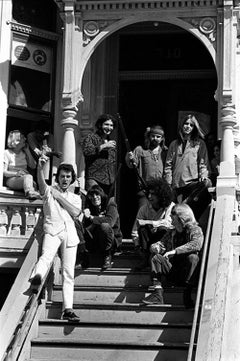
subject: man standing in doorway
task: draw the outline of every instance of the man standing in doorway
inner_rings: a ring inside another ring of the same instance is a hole
[[[57,186],[48,186],[45,181],[43,169],[45,164],[49,159],[43,155],[39,158],[38,169],[38,183],[40,192],[43,198],[44,226],[44,236],[42,248],[42,254],[37,263],[34,270],[31,282],[33,292],[38,289],[48,270],[60,246],[61,252],[63,291],[63,313],[62,318],[69,321],[76,322],[80,321],[79,317],[73,312],[74,274],[77,248],[79,241],[74,222],[74,218],[78,217],[81,212],[81,198],[68,190],[69,186],[75,181],[76,176],[72,164],[61,164],[58,168],[56,176]]]

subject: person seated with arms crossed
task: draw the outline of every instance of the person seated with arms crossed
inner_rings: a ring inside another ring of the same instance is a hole
[[[116,249],[120,247],[122,242],[122,233],[120,227],[120,220],[116,202],[112,196],[110,200],[99,185],[94,185],[88,190],[86,198],[86,207],[83,212],[84,212],[83,224],[85,229],[86,240],[86,244],[93,244],[94,249],[104,254],[104,260],[102,268],[105,269],[111,268],[112,255]]]
[[[14,130],[9,133],[7,141],[7,149],[4,150],[4,162],[3,173],[4,179],[6,186],[13,190],[24,191],[26,197],[32,200],[41,198],[39,192],[35,189],[37,188],[32,175],[28,172],[36,167],[36,164],[31,154],[24,135],[18,130]]]
[[[81,198],[77,195],[69,191],[69,186],[75,181],[76,176],[72,165],[63,163],[58,167],[56,177],[57,185],[52,186],[48,186],[45,181],[43,169],[45,164],[50,159],[43,155],[39,158],[38,169],[38,181],[40,192],[43,198],[43,203],[44,223],[43,225],[44,235],[42,247],[42,253],[34,269],[31,279],[31,283],[32,291],[36,293],[44,278],[59,248],[61,252],[62,274],[62,278],[63,286],[62,290],[63,298],[63,311],[62,318],[69,321],[76,322],[80,321],[79,317],[73,312],[74,274],[77,248],[79,240],[75,226],[74,219],[81,215]]]
[[[171,188],[164,179],[155,179],[147,181],[147,190],[148,192],[147,203],[140,208],[137,214],[131,235],[137,251],[143,261],[135,268],[141,270],[149,265],[149,255],[150,257],[149,249],[152,243],[154,243],[162,237],[168,229],[173,227],[171,219],[171,210],[174,205],[173,201],[173,196]]]
[[[186,204],[182,203],[183,204],[177,204],[173,207],[171,212],[172,222],[174,229],[170,230],[157,242],[151,245],[150,249],[151,255],[151,276],[153,281],[154,291],[142,301],[145,305],[154,304],[163,304],[164,302],[162,285],[165,278],[171,279],[176,284],[183,283],[185,287],[183,295],[183,302],[186,308],[193,308],[194,304],[191,297],[192,288],[197,284],[197,266],[199,262],[199,253],[202,247],[204,238],[202,230],[198,224],[190,207]]]

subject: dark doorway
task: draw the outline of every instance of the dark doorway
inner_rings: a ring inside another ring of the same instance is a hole
[[[164,127],[166,138],[166,145],[168,146],[172,140],[176,138],[177,130],[178,112],[182,110],[189,110],[201,112],[210,115],[212,128],[208,130],[213,132],[214,124],[216,125],[217,113],[217,105],[213,97],[216,86],[216,79],[193,79],[191,80],[184,79],[180,80],[164,80],[124,81],[120,82],[119,93],[119,109],[132,150],[138,145],[143,145],[143,136],[147,127],[157,123]],[[122,165],[119,183],[120,189],[119,208],[121,219],[121,225],[124,237],[130,238],[131,233],[131,228],[134,221],[137,210],[136,191],[136,176],[134,172],[126,166],[125,161],[126,149],[124,144],[120,141],[120,158]]]

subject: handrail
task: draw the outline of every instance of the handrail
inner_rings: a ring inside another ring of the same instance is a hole
[[[213,222],[215,206],[215,200],[212,199],[211,203],[210,208],[207,227],[204,244],[202,256],[200,272],[199,277],[197,293],[193,321],[189,347],[188,352],[188,356],[187,361],[192,361],[193,359],[193,350],[197,329],[197,322],[199,317],[200,311],[200,303],[203,290],[204,282],[204,275],[206,270],[207,254],[211,237],[211,234]]]
[[[0,314],[0,337],[1,341],[0,352],[0,360],[4,360],[6,356],[6,352],[14,337],[16,330],[22,327],[22,317],[27,305],[29,302],[30,293],[29,292],[29,285],[30,287],[29,279],[34,266],[38,258],[38,254],[41,230],[40,225],[42,219],[39,212],[36,217],[36,224],[35,228],[30,237],[27,243],[28,253],[19,271],[14,283],[2,308]]]

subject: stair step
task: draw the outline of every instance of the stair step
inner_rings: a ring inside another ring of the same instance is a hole
[[[85,270],[75,270],[75,286],[96,286],[94,285],[102,286],[116,286],[120,287],[141,285],[148,286],[151,282],[150,272],[133,272],[132,270],[120,269],[112,269],[103,271],[99,268],[89,268]]]
[[[152,325],[146,325],[142,326],[129,324],[120,325],[115,323],[90,323],[92,322],[75,324],[59,320],[49,320],[40,322],[39,336],[38,337],[42,339],[45,338],[49,339],[65,337],[78,340],[85,339],[94,340],[97,342],[109,341],[116,342],[120,339],[122,343],[131,340],[131,342],[166,342],[170,340],[173,342],[188,342],[190,338],[191,328],[191,324],[175,324],[163,323]]]
[[[121,303],[91,303],[93,304],[85,303],[74,304],[74,311],[80,318],[82,322],[113,322],[121,324],[124,326],[125,323],[148,325],[153,325],[157,323],[191,323],[193,316],[193,310],[187,310],[182,306],[166,304],[162,305],[150,305],[146,306],[137,304]],[[46,306],[46,317],[53,319],[60,319],[62,310],[62,302],[48,302]]]
[[[188,344],[179,343],[147,342],[129,342],[127,343],[119,341],[118,343],[106,342],[95,342],[95,340],[69,340],[60,338],[52,340],[48,339],[36,339],[32,341],[31,358],[35,360],[39,359],[50,360],[63,360],[68,359],[72,360],[91,361],[95,360],[102,361],[110,360],[119,361],[137,361],[141,360],[148,361],[187,361],[187,354]]]
[[[142,299],[149,295],[152,291],[152,287],[143,286],[139,285],[138,287],[132,287],[124,286],[126,287],[98,286],[89,286],[91,287],[83,286],[75,286],[74,295],[74,302],[78,303],[95,302],[102,302],[125,303],[125,302],[132,303],[141,303]],[[178,304],[182,304],[182,288],[171,288],[164,291],[164,299],[165,303]],[[55,285],[52,294],[52,301],[62,301],[62,285]]]

